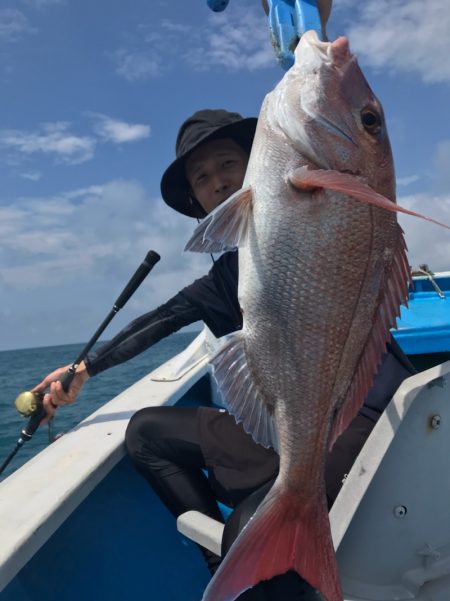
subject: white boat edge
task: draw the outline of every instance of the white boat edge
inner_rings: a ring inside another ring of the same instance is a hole
[[[0,592],[9,583],[68,517],[125,455],[124,438],[129,419],[136,411],[151,406],[175,404],[191,386],[208,371],[208,361],[216,340],[205,327],[186,349],[131,386],[83,420],[73,429],[38,454],[0,483],[0,528],[2,543],[0,547]]]
[[[423,388],[430,385],[434,381],[450,374],[450,361],[443,363],[408,378],[402,383],[384,412],[379,419],[347,476],[346,481],[330,511],[330,520],[334,545],[337,550],[359,505],[393,440],[408,411]]]

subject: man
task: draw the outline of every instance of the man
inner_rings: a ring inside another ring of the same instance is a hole
[[[128,451],[139,472],[147,479],[175,517],[190,509],[197,509],[217,519],[223,519],[216,502],[217,498],[233,506],[277,474],[278,458],[275,453],[256,444],[229,415],[209,408],[197,409],[192,408],[160,407],[140,411],[131,419],[126,438]],[[208,275],[188,286],[159,308],[136,319],[79,366],[68,393],[64,392],[58,379],[65,373],[67,367],[57,369],[46,377],[33,391],[43,392],[50,385],[50,390],[44,397],[44,406],[51,417],[59,405],[74,402],[85,381],[100,372],[128,360],[168,335],[193,322],[203,320],[217,338],[242,327],[242,319],[237,298],[237,253],[224,253],[214,264]],[[205,110],[196,113],[181,126],[176,143],[177,158],[164,173],[161,182],[162,196],[169,206],[186,215],[200,219],[242,186],[256,125],[256,118],[243,119],[240,115],[221,110]],[[203,549],[210,571],[214,572],[221,559]],[[236,449],[241,451],[242,459],[235,461]],[[203,467],[209,470],[210,482],[205,475]]]
[[[147,480],[175,517],[193,508],[223,522],[216,500],[236,508],[225,528],[223,550],[226,552],[273,482],[278,470],[278,457],[272,449],[265,449],[252,440],[226,411],[206,407],[154,407],[141,410],[131,418],[126,435],[127,450],[136,468]],[[52,372],[33,390],[43,392],[50,385],[50,391],[44,396],[44,404],[49,415],[53,415],[59,405],[73,402],[87,378],[131,358],[169,334],[194,321],[203,320],[218,338],[243,326],[237,296],[238,265],[236,252],[223,254],[214,264],[209,274],[185,288],[159,308],[136,319],[81,364],[67,395],[56,380],[64,374],[67,367]],[[176,146],[176,159],[168,168],[161,179],[161,192],[166,204],[188,216],[202,218],[242,186],[257,119],[244,119],[240,115],[221,110],[204,110],[196,113],[184,122],[179,131]],[[399,349],[393,345],[385,356],[373,386],[359,414],[335,444],[329,456],[326,476],[330,507],[336,497],[344,478],[382,411],[403,379],[415,371]],[[211,573],[215,571],[221,559],[202,548]]]

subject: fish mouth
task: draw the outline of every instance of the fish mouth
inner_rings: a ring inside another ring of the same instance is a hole
[[[317,32],[314,30],[307,30],[302,36],[299,43],[299,46],[306,46],[315,47],[317,51],[321,52],[326,55],[328,55],[331,42],[327,41],[322,41],[318,36]]]
[[[301,75],[303,82],[308,81],[310,74],[312,83],[322,78],[316,74],[324,67],[326,72],[332,72],[331,77],[338,79],[334,71],[339,71],[341,75],[355,58],[350,51],[348,39],[341,36],[331,43],[320,40],[316,31],[310,30],[302,36],[295,52],[296,61],[294,67]],[[317,107],[314,102],[314,94],[302,93],[300,97],[300,108],[306,119],[315,124],[316,130],[320,130],[322,138],[325,134],[338,142],[355,146],[357,145],[352,131],[346,122],[345,115],[338,119],[327,110],[327,106]],[[308,137],[306,128],[303,135],[297,138],[307,140],[307,144],[303,142],[302,147],[297,149],[301,152],[306,150],[305,146],[309,146],[309,152],[306,156],[315,163],[323,162],[317,155],[313,141]],[[328,168],[330,165],[322,165],[321,168]],[[311,83],[313,90],[317,84]],[[328,80],[327,74],[323,79]]]
[[[354,58],[350,50],[348,39],[342,35],[332,42],[327,42],[320,40],[315,30],[309,30],[303,34],[295,51],[296,63],[301,64],[307,62],[309,55],[314,55],[315,60],[319,59],[320,61],[341,68]]]

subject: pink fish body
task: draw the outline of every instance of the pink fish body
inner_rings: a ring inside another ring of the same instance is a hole
[[[204,601],[230,601],[255,583],[293,569],[319,591],[327,601],[343,601],[329,525],[324,480],[325,460],[331,445],[356,414],[371,386],[400,304],[407,296],[409,273],[402,234],[394,213],[377,206],[377,193],[392,202],[395,197],[394,167],[382,109],[370,89],[344,37],[332,43],[319,42],[313,31],[306,33],[296,49],[296,63],[263,102],[243,189],[223,204],[200,225],[188,246],[192,251],[239,247],[239,297],[244,319],[243,330],[229,337],[214,361],[216,379],[229,409],[259,443],[276,446],[280,455],[280,471],[274,486],[237,540],[205,592]],[[372,199],[373,205],[363,198],[362,187]],[[344,187],[348,193],[335,191]]]

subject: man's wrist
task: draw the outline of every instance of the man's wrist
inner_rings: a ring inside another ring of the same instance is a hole
[[[82,361],[78,366],[76,370],[76,374],[81,377],[82,381],[84,382],[91,377],[90,376],[85,361]]]

